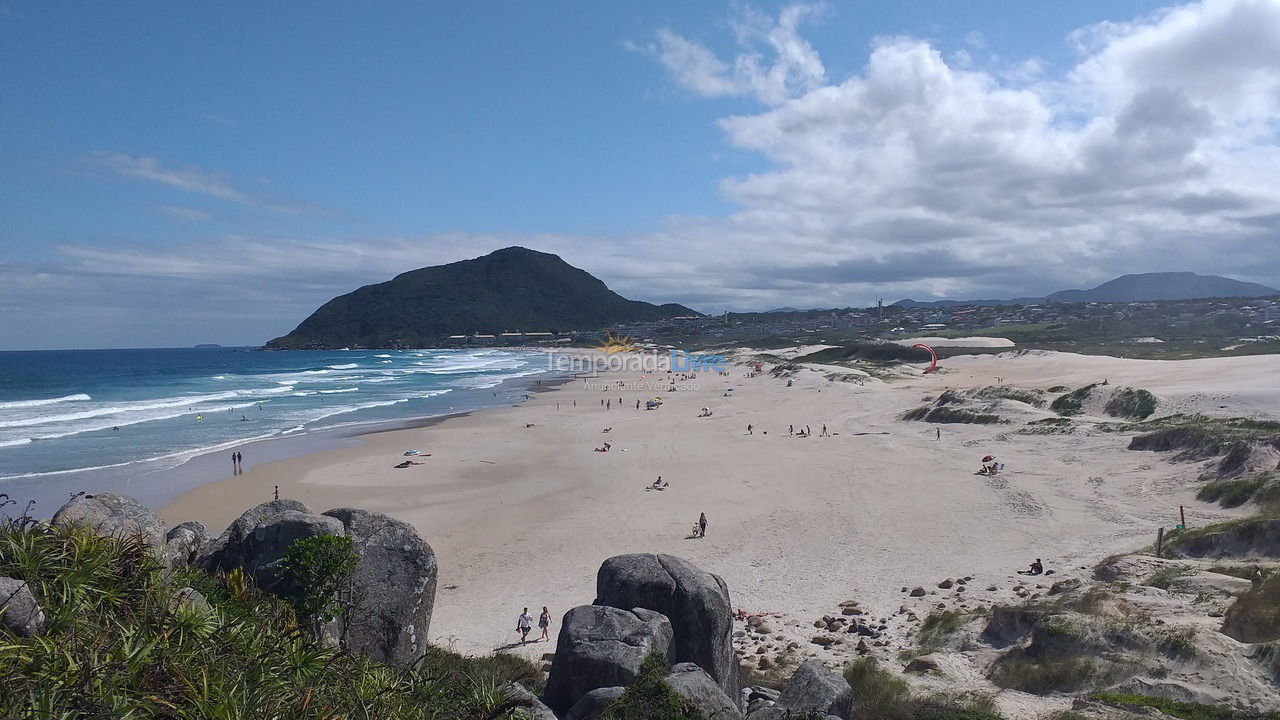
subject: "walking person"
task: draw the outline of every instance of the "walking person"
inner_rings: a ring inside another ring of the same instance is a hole
[[[748,424],[747,429],[747,434],[751,435],[752,433],[753,435],[753,426],[750,424]]]
[[[544,606],[538,620],[538,624],[541,630],[541,635],[540,640],[549,640],[549,634],[550,616],[548,608]]]
[[[789,435],[794,435],[794,425],[789,425],[788,429]]]
[[[705,512],[701,512],[698,523],[699,527],[699,538],[705,538],[706,529],[707,525],[707,518]]]
[[[526,606],[517,620],[517,630],[521,635],[521,645],[527,643],[527,636],[531,630],[533,618],[528,612],[528,608]]]
[[[936,435],[935,438],[936,441],[940,441],[940,428],[935,428]]]

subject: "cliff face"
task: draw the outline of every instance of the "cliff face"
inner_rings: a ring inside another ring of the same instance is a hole
[[[424,346],[451,334],[596,329],[615,323],[658,320],[683,315],[697,315],[695,311],[677,304],[656,305],[624,299],[590,274],[567,263],[555,255],[512,246],[475,259],[406,272],[389,281],[363,287],[325,303],[293,331],[266,344],[267,349]]]

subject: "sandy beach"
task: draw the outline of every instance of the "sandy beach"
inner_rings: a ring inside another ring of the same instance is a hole
[[[1280,356],[1148,362],[1040,351],[948,358],[938,374],[855,380],[849,368],[805,368],[788,380],[731,364],[727,377],[705,371],[665,392],[674,375],[610,372],[538,392],[520,406],[480,411],[426,427],[365,435],[357,445],[252,467],[246,474],[196,488],[160,511],[168,523],[201,520],[216,534],[245,509],[272,497],[273,485],[317,511],[349,505],[380,511],[412,523],[436,550],[440,569],[431,640],[467,652],[486,652],[512,645],[516,615],[527,605],[535,615],[546,604],[557,621],[569,607],[593,601],[595,569],[608,556],[631,552],[674,553],[726,578],[736,606],[749,611],[780,613],[787,632],[801,638],[806,625],[852,597],[874,614],[889,615],[909,601],[901,589],[963,575],[974,578],[966,601],[979,606],[1007,598],[1011,580],[1036,557],[1065,574],[1152,541],[1156,526],[1171,526],[1183,504],[1193,525],[1233,517],[1236,512],[1194,501],[1198,464],[1174,464],[1162,455],[1126,450],[1128,433],[1018,434],[1027,421],[1053,414],[1017,403],[1002,425],[939,425],[901,421],[898,416],[948,388],[971,388],[999,383],[1039,389],[1102,382],[1146,388],[1162,399],[1159,413],[1192,412],[1221,415],[1273,414],[1280,405]],[[991,479],[974,475],[986,453],[1006,463],[1005,473]],[[701,511],[710,518],[706,539],[687,538]],[[421,465],[395,469],[409,448],[422,451]],[[515,649],[534,658],[553,650],[552,641]],[[659,475],[671,485],[664,492],[645,490]],[[788,426],[812,428],[811,437],[789,436]],[[664,402],[657,410],[643,410],[643,400],[657,396]],[[608,441],[611,452],[593,452]]]

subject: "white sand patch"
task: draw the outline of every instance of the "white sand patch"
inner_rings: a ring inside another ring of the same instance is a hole
[[[1010,348],[1015,347],[1015,343],[1007,338],[974,336],[958,338],[926,337],[907,338],[893,341],[898,344],[908,346],[919,343],[937,347],[963,347],[986,348]]]

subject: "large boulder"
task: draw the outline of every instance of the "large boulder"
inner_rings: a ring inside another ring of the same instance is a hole
[[[436,591],[437,561],[431,546],[421,538],[411,525],[379,513],[349,508],[329,510],[324,515],[338,520],[353,541],[360,560],[352,578],[351,600],[340,621],[339,638],[343,647],[379,662],[414,662],[424,654]]]
[[[671,657],[674,662],[692,662],[705,670],[730,697],[736,697],[739,691],[739,669],[732,643],[733,621],[729,592],[725,583],[719,576],[703,571],[685,560],[671,555],[632,554],[612,557],[605,561],[598,571],[596,604],[622,608],[641,607],[660,613],[670,619],[674,634]]]
[[[279,564],[288,548],[295,540],[320,535],[344,536],[346,532],[341,521],[332,517],[312,514],[300,503],[289,501],[275,501],[255,507],[236,520],[213,545],[200,564],[211,570],[229,570],[238,566],[252,576],[257,585],[270,591],[286,593],[291,589],[280,586],[278,575]]]
[[[832,715],[849,720],[852,710],[853,695],[852,688],[842,675],[828,668],[819,659],[810,659],[801,664],[796,670],[784,688],[777,702],[777,707],[797,713],[812,713]]]
[[[24,581],[6,577],[0,577],[0,629],[21,637],[28,637],[40,634],[44,630],[45,615]]]
[[[824,715],[813,713],[800,713],[780,706],[776,704],[766,704],[762,703],[754,706],[746,715],[746,720],[844,720],[836,715]]]
[[[552,709],[563,712],[571,708],[588,692],[598,688],[627,685],[636,678],[646,657],[654,651],[668,657],[673,633],[671,623],[661,614],[645,609],[622,610],[612,607],[594,605],[574,607],[564,615],[558,636],[557,647],[550,670],[544,700]]]
[[[247,561],[247,540],[258,524],[289,511],[309,513],[309,509],[301,502],[286,499],[266,502],[249,509],[229,525],[225,531],[216,539],[208,544],[201,553],[198,564],[209,571],[228,570],[237,567],[243,567]]]
[[[564,716],[564,720],[598,720],[609,705],[622,696],[625,691],[625,687],[616,686],[604,688],[597,688],[585,694]]]
[[[739,720],[742,716],[740,708],[703,669],[692,663],[679,663],[671,668],[670,674],[664,679],[675,692],[688,700],[702,712],[706,717],[718,720]]]
[[[104,493],[80,495],[71,499],[56,512],[51,521],[53,525],[63,527],[82,527],[104,536],[128,537],[141,536],[158,558],[162,556],[165,544],[165,526],[163,521],[153,512],[130,497],[104,491]]]
[[[518,702],[521,709],[534,720],[558,720],[553,712],[531,691],[521,684],[516,682],[508,682],[502,687]]]
[[[205,527],[200,522],[184,522],[167,531],[163,556],[165,563],[170,568],[193,564],[198,560],[199,556],[209,541]]]

